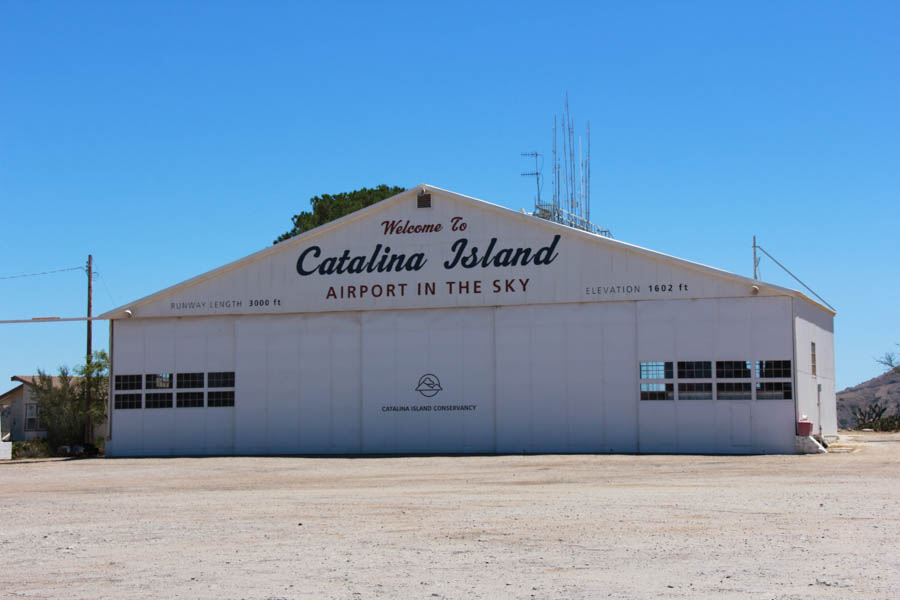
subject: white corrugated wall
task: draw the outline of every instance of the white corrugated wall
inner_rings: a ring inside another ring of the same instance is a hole
[[[781,360],[792,358],[791,299],[787,297],[590,303],[480,308],[401,310],[258,316],[120,320],[115,323],[114,374],[236,371],[236,407],[114,410],[110,455],[214,454],[536,452],[792,452],[795,412],[792,400],[639,402],[639,361],[716,360]],[[420,375],[437,374],[443,390],[428,399],[415,390]],[[386,407],[475,406],[472,410],[425,410],[398,412]]]

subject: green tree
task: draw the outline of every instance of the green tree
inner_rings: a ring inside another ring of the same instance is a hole
[[[107,354],[101,350],[93,353],[92,361],[88,364],[76,366],[73,375],[66,366],[59,367],[56,380],[41,369],[32,389],[32,395],[38,402],[41,422],[47,430],[47,439],[52,448],[62,445],[80,444],[84,441],[88,413],[94,425],[105,423],[108,394],[108,371],[109,363]],[[89,386],[91,391],[91,405],[89,411],[85,409],[85,398]]]
[[[279,236],[273,243],[275,244],[317,227],[405,191],[405,188],[394,186],[380,185],[373,188],[364,188],[350,192],[332,195],[324,194],[310,199],[311,211],[304,211],[292,217],[293,228]]]
[[[107,353],[101,350],[93,352],[91,363],[78,366],[75,372],[80,379],[79,389],[82,408],[85,406],[85,397],[89,384],[91,404],[89,412],[91,428],[105,423],[109,396],[109,359]],[[86,432],[86,427],[82,430]],[[93,437],[93,431],[90,436]]]

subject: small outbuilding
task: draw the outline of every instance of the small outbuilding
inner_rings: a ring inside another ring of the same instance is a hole
[[[812,421],[814,434],[836,434],[833,334],[834,312],[801,293],[555,223],[435,187],[421,185],[366,209],[101,315],[110,321],[111,386],[106,453],[111,456],[238,454],[551,453],[792,453],[802,416]]]

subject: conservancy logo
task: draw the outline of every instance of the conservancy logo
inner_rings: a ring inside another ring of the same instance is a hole
[[[430,398],[435,396],[442,390],[439,379],[435,374],[423,374],[419,379],[415,390],[425,397]]]

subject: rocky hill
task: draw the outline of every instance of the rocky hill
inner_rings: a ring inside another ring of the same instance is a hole
[[[837,393],[837,408],[838,426],[842,429],[847,429],[855,427],[856,423],[852,413],[852,407],[865,405],[877,400],[880,404],[888,406],[887,415],[900,413],[900,367],[860,384]]]

